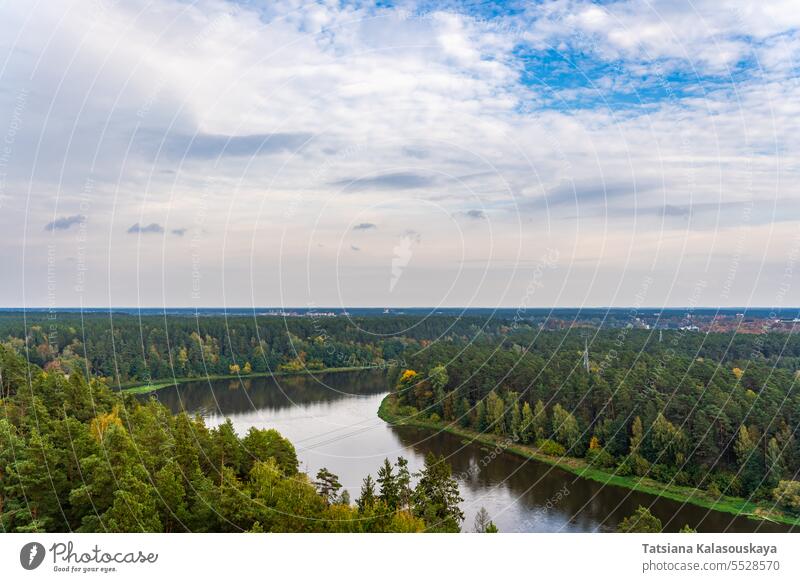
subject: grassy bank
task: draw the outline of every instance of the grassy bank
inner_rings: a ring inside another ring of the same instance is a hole
[[[469,441],[495,447],[516,455],[550,465],[582,477],[607,485],[616,486],[702,507],[706,509],[797,526],[800,526],[800,518],[785,515],[775,508],[762,506],[742,498],[726,496],[715,498],[704,491],[696,488],[676,485],[668,485],[648,478],[616,475],[612,469],[593,467],[584,459],[569,457],[557,457],[544,454],[535,447],[512,442],[505,438],[477,432],[447,422],[436,422],[417,416],[413,417],[403,416],[399,413],[394,396],[390,394],[382,401],[378,411],[378,417],[391,424],[412,426],[451,433]]]
[[[291,372],[258,373],[248,374],[216,375],[197,377],[183,377],[149,383],[135,383],[123,384],[120,388],[122,392],[133,394],[143,394],[189,382],[246,379],[272,377],[294,376],[307,375],[319,375],[323,374],[360,371],[378,369],[374,367],[339,367],[337,368],[328,368],[317,370],[306,370]]]

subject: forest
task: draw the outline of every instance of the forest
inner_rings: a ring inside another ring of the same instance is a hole
[[[322,468],[314,480],[299,471],[295,447],[275,430],[251,429],[240,438],[228,421],[210,430],[201,418],[172,414],[154,399],[143,400],[113,391],[99,379],[87,380],[78,370],[67,376],[59,372],[46,372],[28,363],[6,346],[0,346],[0,377],[3,381],[0,402],[0,532],[458,532],[463,521],[458,486],[445,459],[429,455],[421,472],[411,475],[402,456],[393,464],[387,458],[373,477],[365,476],[360,495],[353,503],[341,489],[337,476]]]
[[[604,329],[581,327],[560,331],[544,330],[531,319],[496,315],[478,316],[416,316],[320,317],[170,316],[87,313],[23,313],[0,313],[0,339],[33,363],[48,371],[56,369],[68,374],[77,369],[93,377],[105,378],[112,387],[169,379],[257,373],[292,372],[330,368],[403,366],[409,358],[452,346],[486,347],[505,362],[519,360],[524,370],[532,354],[544,361],[582,352],[588,342],[593,362],[610,372],[627,369],[642,353],[652,359],[695,358],[729,364],[745,370],[745,381],[758,385],[759,379],[750,364],[800,371],[800,337],[793,334],[772,333],[760,335],[692,333],[678,330],[656,331],[624,327]]]
[[[667,349],[632,350],[591,354],[588,349],[558,350],[548,353],[503,349],[503,345],[461,346],[438,344],[408,357],[408,369],[394,371],[394,403],[402,417],[437,426],[456,426],[478,434],[488,434],[510,443],[520,444],[555,458],[579,458],[614,475],[644,477],[666,484],[700,488],[712,499],[725,495],[761,502],[768,509],[800,516],[800,447],[797,431],[800,424],[800,399],[797,370],[769,363],[769,358],[752,356],[749,360],[727,357],[719,361]]]
[[[345,367],[382,367],[400,360],[406,351],[413,351],[440,338],[447,341],[467,342],[476,338],[495,337],[504,327],[503,323],[479,319],[395,317],[352,320],[341,317],[330,318],[230,317],[145,316],[141,318],[123,314],[113,316],[94,314],[82,316],[71,313],[59,313],[54,317],[38,314],[25,317],[15,314],[0,314],[0,338],[33,363],[48,371],[58,370],[68,374],[77,369],[92,376],[107,379],[111,386],[175,378],[203,377],[213,375],[286,372]]]
[[[622,328],[547,330],[530,321],[490,317],[220,317],[42,314],[32,317],[0,315],[1,353],[0,458],[0,520],[5,531],[244,531],[458,531],[463,518],[458,509],[458,488],[444,459],[429,459],[413,490],[402,459],[382,465],[376,481],[365,475],[364,490],[354,505],[340,495],[337,477],[324,471],[314,479],[298,473],[293,446],[274,431],[253,430],[239,437],[228,423],[211,430],[198,418],[170,414],[158,402],[139,399],[118,389],[128,386],[204,376],[302,372],[345,367],[385,368],[397,408],[404,417],[506,440],[556,458],[575,458],[615,475],[647,478],[662,483],[697,488],[711,498],[726,496],[753,500],[771,511],[800,517],[800,395],[800,339],[789,333],[741,334]]]

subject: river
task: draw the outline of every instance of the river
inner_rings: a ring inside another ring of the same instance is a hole
[[[295,444],[302,469],[313,477],[322,466],[337,474],[354,501],[358,496],[362,479],[369,473],[374,477],[384,458],[407,457],[411,471],[422,468],[424,455],[430,451],[446,456],[458,481],[462,496],[465,519],[462,530],[471,532],[475,513],[484,506],[501,532],[579,532],[610,531],[641,504],[662,520],[666,531],[677,531],[686,523],[702,532],[722,532],[787,531],[789,527],[735,516],[587,480],[548,465],[466,442],[454,435],[409,427],[392,427],[376,416],[377,410],[387,390],[385,377],[377,372],[349,372],[318,375],[191,382],[152,393],[174,412],[182,410],[203,415],[209,425],[215,425],[229,417],[240,436],[250,427],[275,428]]]

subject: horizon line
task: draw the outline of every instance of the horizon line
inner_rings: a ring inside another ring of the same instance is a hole
[[[713,305],[691,306],[611,306],[603,305],[581,306],[431,306],[360,306],[356,305],[348,306],[274,306],[267,305],[259,306],[134,306],[116,305],[118,306],[8,306],[0,307],[0,311],[42,311],[57,312],[61,310],[77,311],[98,310],[242,310],[317,310],[381,309],[396,310],[412,309],[417,310],[423,309],[432,311],[447,310],[467,310],[471,309],[490,310],[503,310],[514,309],[522,311],[533,310],[556,310],[560,309],[573,310],[635,310],[639,311],[656,310],[683,310],[692,311],[713,309],[723,311],[740,310],[744,311],[753,310],[769,310],[777,312],[796,310],[800,310],[800,305],[779,307],[762,305],[750,306],[719,306]]]

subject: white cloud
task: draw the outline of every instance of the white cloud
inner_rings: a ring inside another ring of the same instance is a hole
[[[618,281],[618,269],[648,269],[656,249],[665,269],[690,288],[705,262],[680,259],[688,240],[698,253],[715,254],[742,226],[769,229],[769,215],[743,216],[741,204],[752,199],[763,205],[792,197],[800,169],[790,161],[800,152],[800,138],[793,129],[800,101],[795,69],[786,62],[798,55],[797,12],[789,3],[618,3],[602,6],[563,0],[531,6],[525,14],[483,20],[444,10],[422,15],[382,8],[276,3],[260,11],[214,0],[195,3],[163,2],[97,3],[90,13],[77,3],[47,8],[16,1],[0,8],[2,111],[11,111],[21,90],[28,96],[0,192],[0,229],[25,246],[29,261],[17,271],[29,278],[27,303],[44,303],[40,288],[49,233],[41,228],[56,216],[88,216],[89,278],[84,304],[191,303],[192,268],[203,270],[203,304],[221,303],[224,277],[239,277],[239,284],[225,287],[225,300],[235,303],[382,303],[390,260],[398,236],[411,227],[425,237],[404,281],[389,298],[398,304],[476,301],[514,305],[524,296],[525,276],[513,273],[514,266],[534,261],[549,247],[562,249],[563,279],[549,301],[569,304],[614,302],[613,284],[595,288],[588,274],[576,284],[567,265],[572,260],[609,267],[598,276]],[[522,83],[519,42],[533,50],[581,48],[622,68],[604,72],[593,87],[551,91]],[[603,107],[617,90],[646,90],[635,83],[638,75],[665,76],[682,70],[698,90],[692,98],[667,83],[664,98],[641,105]],[[136,259],[169,272],[166,290],[148,274],[144,298],[136,293]],[[761,64],[736,84],[725,79],[730,69],[749,57]],[[586,97],[599,106],[576,109],[540,108],[555,95],[557,104]],[[355,225],[376,223],[367,244],[349,242]],[[123,236],[132,223],[155,232],[186,233],[170,237]],[[695,208],[719,203],[719,221],[710,223],[711,210],[665,214],[663,208]],[[76,305],[68,268],[57,300]],[[0,294],[3,303],[21,303],[21,284]],[[761,255],[780,264],[783,249],[767,243]],[[60,247],[63,259],[78,253],[78,242]],[[480,211],[483,221],[452,221]],[[430,297],[410,284],[430,282]],[[686,302],[665,293],[653,302]],[[356,284],[364,276],[374,278],[374,286]],[[336,280],[347,288],[346,298],[336,292]],[[723,81],[705,84],[705,75],[719,76]],[[329,254],[357,246],[361,253]],[[566,191],[555,205],[546,196]],[[449,293],[453,280],[466,288]],[[21,252],[8,244],[3,254]],[[491,285],[480,273],[493,272]]]

